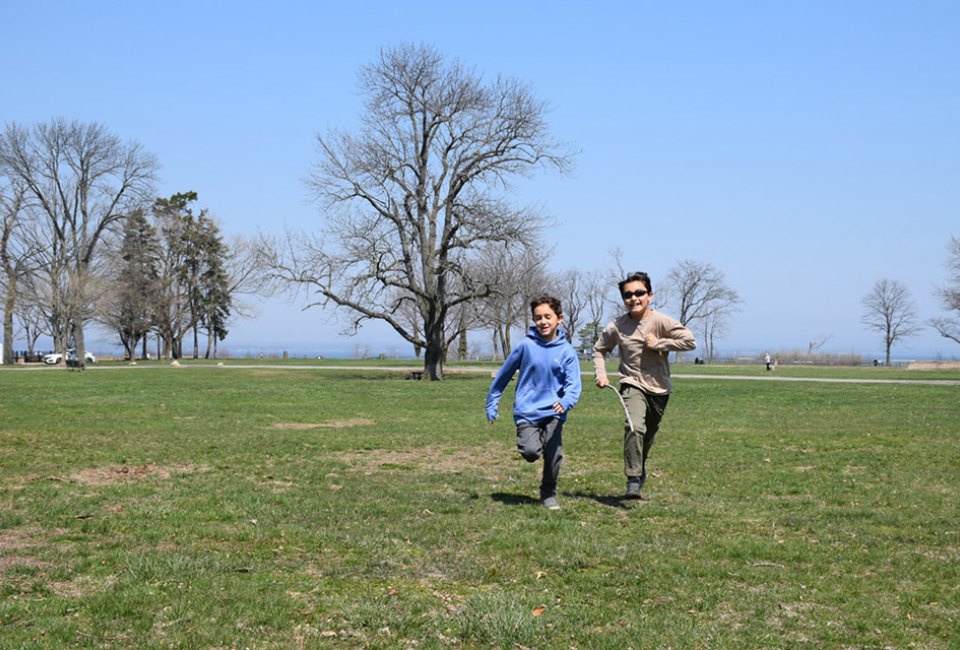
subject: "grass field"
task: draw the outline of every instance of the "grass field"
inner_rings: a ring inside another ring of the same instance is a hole
[[[644,502],[622,501],[621,414],[615,396],[588,385],[564,432],[566,458],[559,486],[562,511],[548,512],[536,501],[539,468],[517,457],[510,418],[489,426],[482,415],[489,374],[455,374],[443,383],[403,381],[404,374],[370,370],[296,369],[268,368],[99,368],[89,371],[0,369],[0,648],[957,648],[960,612],[960,386],[913,383],[835,383],[679,378],[653,456]],[[905,378],[960,380],[960,372],[906,373]],[[847,377],[843,370],[807,369],[811,375]],[[862,379],[902,377],[866,369]]]

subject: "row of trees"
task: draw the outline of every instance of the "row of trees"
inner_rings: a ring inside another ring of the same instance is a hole
[[[198,197],[193,191],[158,200],[154,193],[158,162],[137,144],[125,144],[101,125],[57,120],[28,127],[10,123],[0,135],[0,287],[3,291],[3,358],[12,358],[15,331],[23,337],[31,351],[40,335],[50,335],[57,351],[75,348],[79,359],[85,358],[87,325],[97,322],[115,332],[131,359],[139,343],[145,357],[147,334],[157,335],[159,357],[182,357],[184,336],[192,332],[193,356],[199,356],[199,333],[207,333],[207,355],[215,352],[216,342],[226,335],[228,322],[238,311],[237,295],[256,288],[263,275],[254,248],[240,239],[229,247],[205,209],[194,215],[191,205]]]

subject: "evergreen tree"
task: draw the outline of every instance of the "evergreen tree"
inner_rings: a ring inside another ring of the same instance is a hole
[[[117,288],[109,319],[117,331],[128,358],[135,358],[137,342],[145,339],[153,324],[152,301],[159,277],[160,250],[157,233],[142,211],[136,211],[128,219],[124,227],[120,254],[121,264],[116,277]]]

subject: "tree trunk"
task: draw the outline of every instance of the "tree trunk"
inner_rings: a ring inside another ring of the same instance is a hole
[[[442,322],[438,322],[428,325],[427,329],[426,346],[424,352],[424,370],[423,379],[427,379],[431,381],[441,381],[443,377],[444,349],[444,335]]]
[[[16,281],[17,279],[15,275],[8,275],[8,282],[7,293],[5,299],[3,319],[3,354],[2,358],[5,363],[11,363],[13,358],[13,314],[15,305],[16,287]]]
[[[496,335],[499,340],[500,351],[502,359],[506,359],[509,353],[509,338],[507,333],[510,329],[505,326],[501,325],[496,327]]]
[[[73,326],[73,337],[74,345],[77,357],[77,362],[81,368],[85,365],[85,355],[86,353],[83,327],[82,323],[75,323]],[[66,354],[64,358],[66,359]]]

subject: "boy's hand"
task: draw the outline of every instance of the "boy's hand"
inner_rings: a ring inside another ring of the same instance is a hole
[[[496,420],[494,419],[489,419],[488,422],[491,426],[492,425],[494,424]]]
[[[565,411],[564,407],[558,402],[553,405],[553,409],[556,414],[563,414]]]
[[[651,332],[646,335],[645,339],[645,343],[647,347],[654,348],[655,344],[657,343],[659,339],[656,335]]]
[[[596,385],[600,388],[605,388],[608,384],[608,378],[605,376],[601,377],[597,377],[595,381]]]

